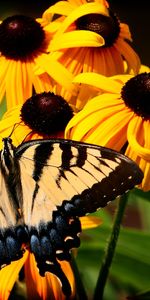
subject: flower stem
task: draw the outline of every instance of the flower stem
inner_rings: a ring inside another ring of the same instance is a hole
[[[94,296],[94,300],[100,299],[101,300],[103,299],[104,290],[107,279],[109,274],[109,270],[112,262],[115,251],[115,250],[119,235],[121,223],[123,218],[124,213],[127,202],[128,197],[127,194],[125,194],[120,197],[117,208],[115,217],[114,222],[111,233],[108,243],[108,245],[105,252],[97,282]]]
[[[71,265],[74,273],[76,284],[76,288],[78,296],[78,299],[81,300],[88,300],[88,299],[83,283],[81,279],[81,277],[76,261],[72,253]]]

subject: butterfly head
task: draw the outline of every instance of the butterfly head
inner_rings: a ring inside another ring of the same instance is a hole
[[[3,149],[7,149],[11,150],[13,147],[12,143],[12,139],[9,137],[4,138],[2,139],[4,147],[3,145]]]
[[[12,164],[14,160],[13,161],[14,153],[14,147],[12,143],[12,139],[9,137],[5,138],[2,139],[3,143],[3,148],[1,152],[1,161],[3,165],[3,166],[7,166],[7,168],[10,164],[10,163]]]

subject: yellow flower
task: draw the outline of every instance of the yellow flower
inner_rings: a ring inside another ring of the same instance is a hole
[[[11,135],[12,140],[14,145],[16,146],[21,143],[24,139],[27,141],[33,139],[51,138],[64,137],[64,130],[68,122],[73,116],[73,110],[68,104],[60,95],[56,95],[50,92],[44,92],[42,93],[33,95],[31,98],[27,99],[23,105],[17,105],[7,111],[0,122],[0,133],[1,137],[7,137]],[[0,145],[2,147],[2,142],[1,140]]]
[[[15,15],[7,18],[2,22],[0,24],[0,104],[5,94],[6,95],[7,107],[8,109],[18,104],[22,104],[26,99],[32,96],[33,87],[38,94],[44,91],[49,91],[54,85],[55,81],[66,89],[72,90],[71,82],[72,78],[71,74],[58,62],[56,60],[54,55],[49,54],[49,48],[54,32],[54,26],[43,26],[37,21],[31,17],[19,15]]]
[[[103,89],[103,93],[91,99],[80,112],[73,117],[68,124],[66,130],[66,138],[70,138],[76,140],[105,146],[119,151],[121,150],[125,150],[125,154],[136,162],[144,172],[144,178],[141,185],[141,188],[146,191],[150,190],[150,134],[149,136],[150,128],[150,73],[145,72],[134,77],[133,75],[117,75],[109,78],[95,73],[87,73],[78,75],[73,81],[79,83],[89,84],[99,89],[100,93],[101,93]]]
[[[42,300],[55,299],[66,299],[62,292],[61,286],[56,276],[52,274],[47,272],[45,276],[41,277],[36,266],[34,255],[27,250],[26,250],[22,258],[17,261],[13,262],[9,265],[3,268],[0,272],[0,278],[1,282],[0,289],[0,299],[7,300],[9,297],[12,289],[18,277],[20,270],[24,267],[25,281],[27,289],[27,299],[37,300],[44,299]],[[72,299],[75,293],[75,285],[73,273],[69,263],[65,261],[60,262],[61,266],[67,277],[69,281],[72,291]]]
[[[18,260],[13,262],[9,265],[3,268],[0,272],[0,283],[1,281],[0,290],[0,299],[5,300],[9,298],[11,291],[14,285],[18,278],[20,270],[24,267],[24,273],[25,281],[27,292],[27,299],[32,300],[41,300],[39,299],[47,300],[51,299],[58,300],[65,300],[66,298],[62,292],[62,289],[59,280],[52,273],[46,272],[45,276],[43,277],[40,276],[39,273],[34,256],[29,250],[26,250],[22,258]],[[66,275],[68,280],[71,287],[72,294],[70,299],[74,299],[75,293],[75,282],[73,273],[69,262],[65,261],[59,261],[60,264],[63,271]],[[101,224],[101,220],[97,217],[84,217],[80,218],[82,229],[94,228]]]
[[[55,20],[59,25],[49,48],[52,51],[56,51],[55,55],[59,55],[57,57],[62,64],[75,75],[79,74],[81,72],[96,72],[107,76],[111,76],[117,74],[121,74],[125,72],[124,59],[127,63],[128,71],[132,70],[136,74],[138,73],[140,65],[139,57],[131,47],[127,41],[131,42],[132,40],[128,25],[121,23],[113,12],[109,9],[106,1],[95,0],[91,1],[81,0],[69,0],[67,1],[60,1],[46,10],[43,16],[43,20],[48,20],[49,15],[54,14],[61,15],[61,27],[59,18]]]

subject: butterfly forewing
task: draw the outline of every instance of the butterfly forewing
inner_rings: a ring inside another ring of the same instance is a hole
[[[104,207],[109,202],[133,187],[141,181],[142,177],[142,173],[134,162],[121,154],[112,150],[102,147],[66,140],[40,140],[38,141],[28,142],[19,147],[16,153],[20,163],[24,163],[26,166],[27,172],[38,184],[56,206],[63,206],[67,201],[74,206],[74,211],[80,216],[90,212],[92,212],[101,207]]]

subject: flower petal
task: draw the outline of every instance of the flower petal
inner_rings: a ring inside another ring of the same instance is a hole
[[[126,134],[128,123],[132,118],[134,114],[131,110],[127,108],[122,100],[117,98],[115,94],[102,94],[92,99],[86,104],[84,108],[71,119],[66,128],[65,135],[66,138],[70,138],[76,140],[95,144],[109,147],[119,151],[123,146],[126,142]]]
[[[97,13],[107,16],[109,15],[108,10],[104,5],[95,3],[94,2],[90,2],[82,5],[73,10],[66,18],[62,24],[62,25],[57,32],[55,36],[56,37],[57,37],[66,31],[69,26],[80,17],[86,15],[86,14]],[[61,15],[61,12],[60,13]]]
[[[132,69],[133,69],[134,74],[137,74],[139,71],[141,62],[140,64],[140,60],[139,57],[136,53],[130,46],[127,42],[120,38],[119,37],[114,45],[115,48],[116,46],[116,48],[122,55],[125,59],[128,65],[129,70]]]
[[[120,37],[124,39],[128,40],[132,42],[132,39],[129,27],[127,24],[121,23],[120,24]]]
[[[127,135],[128,141],[130,145],[130,147],[134,150],[137,155],[144,159],[148,161],[150,161],[150,146],[146,148],[145,141],[147,141],[147,137],[143,142],[143,146],[139,144],[139,143],[137,139],[137,134],[138,136],[139,132],[142,132],[142,127],[145,127],[147,123],[147,126],[149,126],[147,133],[150,129],[150,125],[149,121],[143,121],[143,119],[137,116],[135,116],[130,122],[128,128]]]
[[[35,259],[33,254],[30,253],[27,260],[25,264],[25,274],[27,289],[28,299],[37,300],[43,299],[44,300],[52,299],[53,300],[65,300],[65,296],[63,295],[60,283],[57,277],[51,273],[47,272],[43,278],[39,274],[38,268],[37,268]],[[65,262],[60,262],[61,264],[62,269],[65,273],[69,280],[74,296],[74,279],[72,271],[69,263],[64,261]]]
[[[144,177],[142,182],[139,187],[143,189],[145,191],[149,191],[150,189],[150,179],[149,181],[150,175],[150,138],[149,134],[150,130],[150,124],[149,120],[145,121],[141,118],[137,116],[133,118],[128,127],[128,131],[127,132],[129,144],[126,150],[125,154],[135,161],[139,166],[142,170],[144,174]]]
[[[71,13],[74,8],[75,7],[68,2],[66,1],[58,1],[57,3],[51,6],[43,13],[42,18],[46,19],[50,21],[51,18],[53,14],[63,15],[66,16]]]
[[[18,105],[11,109],[6,112],[0,122],[0,133],[1,137],[8,137],[11,133],[11,137],[15,146],[19,145],[23,140],[31,131],[31,129],[22,122],[21,123],[20,114],[21,105]],[[0,141],[0,150],[2,147],[2,138]]]
[[[65,88],[71,92],[72,92],[76,89],[75,88],[72,83],[73,75],[60,63],[49,56],[49,57],[46,55],[44,54],[36,58],[36,63],[41,67],[39,70],[43,69],[43,73],[46,72],[58,83]]]
[[[6,75],[8,71],[9,65],[9,59],[8,61],[4,59],[6,58],[1,58],[0,61],[0,67],[1,65],[0,72],[0,102],[1,102],[4,96],[5,92],[5,81]]]
[[[150,72],[150,68],[149,67],[145,65],[141,65],[139,73]]]
[[[96,33],[91,31],[83,30],[76,30],[74,31],[65,33],[56,39],[52,40],[52,41],[49,48],[51,52],[52,51],[56,51],[64,48],[79,47],[99,47],[104,45],[104,41],[103,37]]]
[[[102,220],[98,217],[94,216],[84,216],[86,217],[81,217],[80,220],[82,228],[82,230],[87,229],[94,228],[102,224]]]
[[[74,83],[82,83],[91,85],[99,89],[105,90],[105,91],[113,93],[120,93],[122,86],[121,84],[114,80],[112,79],[114,78],[109,78],[99,74],[91,72],[92,73],[88,72],[90,73],[86,72],[88,73],[83,73],[76,76],[73,80]]]
[[[23,256],[22,258],[17,261],[12,262],[11,264],[5,267],[1,270],[0,271],[0,299],[5,300],[7,300],[9,297],[14,284],[18,277],[18,275],[20,271],[28,257],[28,251],[26,251]]]

